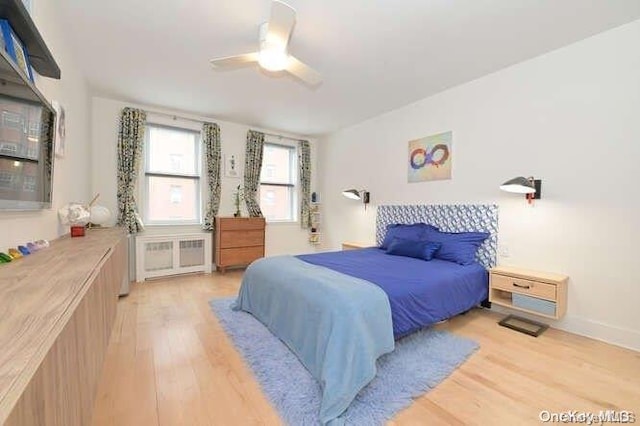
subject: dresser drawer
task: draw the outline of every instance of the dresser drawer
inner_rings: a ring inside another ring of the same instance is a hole
[[[265,228],[265,222],[264,218],[218,218],[219,231],[234,230],[261,230]]]
[[[248,264],[255,260],[264,256],[264,246],[256,246],[254,247],[244,247],[220,249],[219,266],[244,265]]]
[[[506,276],[495,274],[491,274],[491,284],[492,288],[499,289],[511,292],[523,294],[550,300],[556,300],[556,285],[544,283],[519,278]]]
[[[228,230],[226,231],[222,231],[220,235],[220,249],[241,247],[260,246],[264,245],[264,230]]]

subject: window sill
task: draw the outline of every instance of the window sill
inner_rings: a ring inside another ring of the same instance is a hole
[[[202,229],[202,224],[172,224],[162,225],[154,224],[152,225],[146,225],[144,230],[140,233],[147,235],[157,235],[170,233],[173,234],[183,234],[204,233],[209,232]]]
[[[181,223],[144,223],[143,221],[145,229],[146,228],[153,228],[174,227],[202,227],[204,223],[191,223],[187,222]]]
[[[299,225],[300,223],[299,221],[295,221],[275,220],[266,220],[266,225],[284,226]]]

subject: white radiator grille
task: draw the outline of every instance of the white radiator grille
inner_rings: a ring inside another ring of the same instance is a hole
[[[211,234],[207,233],[199,234],[175,235],[141,235],[136,237],[136,281],[141,282],[148,278],[179,274],[183,273],[200,272],[211,273]]]
[[[180,246],[179,250],[180,258],[180,267],[187,267],[201,265],[204,263],[204,241],[201,239],[197,240],[190,240],[180,241]]]
[[[158,271],[170,269],[173,269],[173,242],[144,242],[144,270],[149,272],[154,271]]]

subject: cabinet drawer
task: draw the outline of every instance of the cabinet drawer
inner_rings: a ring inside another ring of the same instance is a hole
[[[220,234],[220,249],[229,248],[256,246],[264,246],[264,230],[238,230],[236,231],[222,231]]]
[[[555,301],[556,299],[556,286],[551,284],[544,283],[512,277],[494,274],[491,274],[491,287],[511,292],[518,293]]]
[[[233,230],[259,230],[265,228],[265,222],[264,218],[218,218],[218,231]]]
[[[259,258],[263,257],[264,253],[264,246],[256,246],[254,247],[248,247],[232,248],[220,249],[220,254],[219,263],[217,266],[246,265]]]

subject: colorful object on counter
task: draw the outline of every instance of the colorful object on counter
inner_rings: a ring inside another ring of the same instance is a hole
[[[4,263],[8,263],[12,261],[23,257],[31,254],[39,250],[49,247],[49,242],[44,239],[28,242],[23,245],[20,245],[16,248],[9,248],[6,253],[0,251],[0,264]]]
[[[10,255],[13,260],[21,258],[24,256],[15,248],[9,248],[8,251],[9,257]]]

